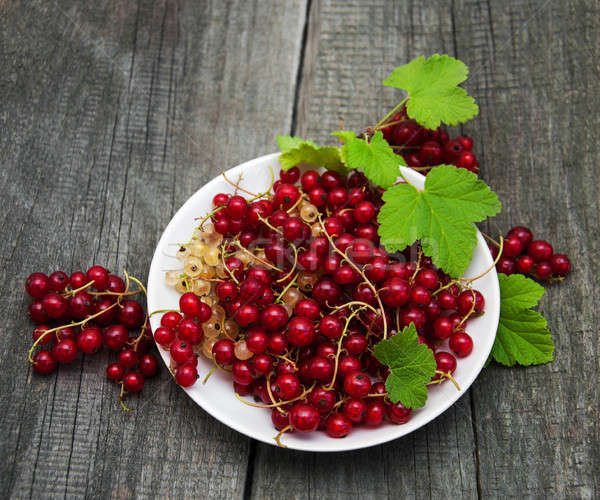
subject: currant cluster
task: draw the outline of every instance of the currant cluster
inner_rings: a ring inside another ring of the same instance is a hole
[[[497,271],[508,275],[517,273],[533,276],[540,280],[549,280],[566,276],[571,271],[571,262],[566,254],[555,254],[552,245],[544,240],[533,240],[533,233],[527,227],[517,226],[510,229],[503,242],[502,253],[496,264]],[[498,255],[498,247],[490,244],[490,249],[495,259]]]
[[[118,362],[109,364],[106,377],[122,385],[122,392],[139,392],[143,387],[145,378],[153,376],[159,371],[157,357],[149,351],[152,345],[149,324],[145,319],[145,313],[140,303],[128,297],[143,292],[143,288],[129,292],[129,276],[126,283],[121,277],[109,273],[103,266],[94,265],[87,272],[77,271],[69,276],[62,271],[56,271],[48,276],[37,271],[28,277],[25,284],[26,293],[33,299],[29,306],[29,314],[36,326],[32,334],[33,344],[30,355],[34,370],[41,374],[49,374],[55,371],[58,364],[66,364],[76,360],[79,351],[85,354],[95,354],[105,346],[109,349],[118,352]],[[39,346],[44,347],[31,357],[32,352]],[[139,335],[131,334],[141,328]]]
[[[434,130],[425,129],[414,120],[409,119],[404,108],[401,112],[397,113],[386,122],[381,125],[381,130],[386,140],[398,154],[402,155],[408,166],[422,170],[424,174],[433,166],[444,164],[452,164],[460,168],[464,168],[474,173],[479,173],[479,163],[472,149],[474,144],[473,139],[467,136],[459,136],[451,140],[448,133],[442,126]]]
[[[178,253],[184,268],[168,271],[165,280],[181,292],[178,311],[166,311],[154,336],[157,343],[170,352],[175,380],[186,388],[198,379],[197,362],[200,351],[218,367],[231,373],[234,391],[239,396],[253,395],[258,404],[243,401],[250,405],[271,409],[273,426],[281,431],[311,432],[321,427],[331,437],[344,437],[357,425],[378,426],[386,419],[399,425],[411,419],[411,410],[388,400],[384,382],[390,371],[372,355],[372,345],[413,323],[419,334],[419,341],[434,351],[437,369],[432,385],[453,377],[458,358],[470,355],[474,342],[465,329],[469,319],[483,313],[485,299],[465,281],[455,281],[434,266],[417,245],[390,256],[379,244],[377,215],[382,203],[380,189],[371,187],[363,174],[357,171],[346,177],[331,171],[320,174],[313,169],[303,173],[296,167],[282,173],[272,187],[273,194],[255,195],[249,200],[237,194],[218,193],[213,200],[214,209]],[[204,281],[201,287],[195,284],[199,278]]]

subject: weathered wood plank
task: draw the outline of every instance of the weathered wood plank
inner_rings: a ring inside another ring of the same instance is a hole
[[[491,365],[476,383],[473,391],[480,470],[481,493],[483,497],[598,498],[599,490],[600,451],[597,440],[600,435],[598,347],[597,337],[599,289],[599,243],[596,232],[600,226],[598,201],[600,152],[596,136],[600,112],[597,56],[600,52],[598,26],[600,11],[596,2],[488,2],[458,1],[455,6],[457,53],[472,67],[468,87],[481,105],[481,117],[464,129],[475,138],[483,163],[484,177],[494,186],[504,203],[504,212],[489,226],[492,233],[504,232],[512,225],[522,223],[531,227],[535,235],[553,242],[555,250],[572,256],[575,270],[564,283],[549,286],[540,310],[546,315],[556,344],[555,361],[550,365],[524,369],[505,369]]]
[[[3,497],[234,497],[243,492],[250,441],[212,419],[190,401],[171,381],[166,370],[130,403],[139,410],[125,415],[118,406],[116,388],[106,382],[103,373],[109,354],[79,360],[46,380],[34,375],[23,361],[30,339],[22,281],[31,270],[75,269],[99,262],[144,278],[158,237],[174,211],[202,184],[225,168],[274,149],[274,133],[290,128],[306,2],[174,2],[142,0],[135,2],[97,2],[85,5],[75,2],[4,2],[0,7],[1,108],[3,165],[0,181],[4,210],[0,217],[3,306],[5,317],[0,343],[4,369],[0,375],[1,437],[0,489]]]
[[[412,3],[388,2],[382,0],[367,3],[358,1],[328,1],[312,3],[298,115],[298,134],[325,143],[333,142],[329,133],[339,127],[340,118],[344,119],[346,129],[357,130],[373,124],[398,101],[399,93],[390,89],[382,90],[381,82],[393,68],[418,55],[436,52],[454,53],[452,16],[448,13],[447,2]],[[441,497],[472,498],[477,496],[474,432],[472,427],[470,395],[467,394],[453,407],[425,428],[403,439],[374,448],[335,455],[302,453],[278,450],[262,444],[258,444],[251,495],[256,498],[277,498],[283,496],[298,498],[367,498],[394,497],[437,498]]]

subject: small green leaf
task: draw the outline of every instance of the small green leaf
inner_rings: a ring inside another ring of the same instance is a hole
[[[383,81],[383,85],[399,88],[408,92],[409,96],[406,107],[409,116],[428,129],[436,129],[442,122],[449,125],[464,123],[478,114],[479,109],[472,97],[468,96],[466,90],[457,86],[467,78],[468,70],[467,66],[460,61],[447,55],[434,54],[426,60],[424,56],[419,57],[404,65],[396,68],[388,78]]]
[[[537,304],[544,292],[543,287],[521,275],[516,275],[507,276],[503,274],[498,274],[501,297],[501,308],[498,329],[492,352],[494,360],[506,366],[541,364],[553,361],[554,344],[547,326],[547,321],[540,313],[529,309]]]
[[[398,178],[400,165],[405,165],[403,158],[395,154],[393,150],[385,140],[381,132],[376,132],[369,142],[356,138],[352,139],[342,147],[342,156],[350,169],[362,169],[366,177],[374,184],[384,188],[388,188],[394,184]]]
[[[336,131],[331,133],[332,136],[336,137],[342,141],[343,143],[347,143],[351,140],[356,138],[356,136],[355,132],[351,131]]]
[[[337,148],[328,146],[320,147],[305,143],[280,155],[279,160],[283,170],[288,170],[299,164],[305,164],[324,168],[342,173],[347,171],[346,167],[341,160],[340,152]]]
[[[299,137],[287,135],[277,135],[276,138],[279,149],[283,152],[286,152],[299,147],[303,144],[307,144],[311,145],[316,146],[312,141],[303,139]]]
[[[419,191],[413,186],[407,183],[395,185],[384,192],[383,197],[384,204],[381,209],[378,217],[381,242],[389,252],[402,250],[420,238],[424,254],[432,258],[435,265],[454,277],[460,277],[467,268],[472,258],[472,253],[477,243],[475,223],[499,212],[501,205],[496,195],[487,185],[471,172],[448,165],[442,165],[432,169],[426,178],[424,191]]]
[[[418,336],[414,324],[412,323],[390,338],[379,342],[373,348],[374,355],[380,362],[390,368],[390,374],[386,381],[386,389],[390,400],[395,403],[399,401],[403,405],[408,408],[418,408],[424,406],[427,399],[427,384],[435,374],[436,364],[433,353],[426,345],[418,343]]]

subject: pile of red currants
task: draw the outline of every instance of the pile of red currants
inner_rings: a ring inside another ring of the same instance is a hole
[[[540,280],[550,280],[564,277],[571,271],[571,262],[567,255],[554,253],[552,245],[544,240],[534,240],[531,230],[523,226],[515,226],[508,232],[503,242],[502,253],[496,264],[497,271],[508,275],[519,273],[525,275],[531,275]],[[490,244],[490,249],[495,259],[498,254],[498,246]]]
[[[386,419],[399,425],[409,420],[413,411],[388,399],[384,382],[390,371],[371,354],[373,345],[413,323],[422,342],[434,352],[438,370],[430,384],[438,384],[451,377],[457,367],[457,359],[470,355],[474,341],[466,331],[468,320],[484,312],[484,297],[465,280],[454,280],[434,266],[417,245],[391,255],[379,244],[377,215],[382,204],[380,190],[371,186],[360,171],[346,177],[331,171],[320,174],[312,169],[301,174],[297,167],[280,174],[269,195],[248,200],[237,194],[218,193],[213,199],[214,209],[178,253],[182,268],[169,271],[165,280],[182,293],[178,311],[166,312],[154,334],[155,341],[170,353],[175,380],[188,388],[198,379],[198,352],[214,363],[215,367],[231,372],[234,391],[239,396],[254,396],[256,403],[245,403],[271,409],[274,428],[283,431],[311,432],[321,428],[331,437],[342,438],[355,426],[377,427]]]
[[[80,351],[85,354],[96,354],[104,346],[118,353],[118,361],[109,365],[106,377],[122,385],[122,394],[141,391],[145,378],[154,376],[158,370],[158,362],[156,356],[150,352],[152,335],[142,305],[129,297],[143,292],[143,287],[133,291],[129,290],[130,277],[126,283],[121,277],[109,273],[103,266],[94,265],[87,272],[77,271],[69,276],[60,270],[48,275],[37,272],[30,275],[25,282],[26,293],[33,299],[29,306],[30,317],[36,325],[32,337],[34,343],[28,355],[34,369],[39,374],[49,374],[55,371],[58,365],[73,362]],[[131,333],[142,329],[137,335]],[[43,347],[33,354],[38,346]]]
[[[405,109],[398,113],[381,125],[381,130],[386,140],[398,154],[402,155],[408,166],[420,171],[425,175],[431,167],[443,164],[451,164],[460,168],[464,168],[476,174],[479,172],[479,164],[475,155],[472,151],[474,143],[472,138],[462,135],[451,140],[447,131],[441,127],[434,130],[427,129],[419,125],[415,120],[409,119]]]

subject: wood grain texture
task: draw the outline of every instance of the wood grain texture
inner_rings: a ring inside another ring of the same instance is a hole
[[[337,0],[250,1],[106,0],[91,2],[0,1],[0,150],[2,154],[0,232],[1,289],[4,320],[0,332],[0,495],[4,498],[148,498],[152,497],[251,498],[598,498],[600,461],[600,354],[597,339],[600,263],[599,258],[599,102],[600,7],[590,0],[429,1]],[[556,361],[549,365],[524,369],[489,366],[461,400],[428,426],[402,439],[374,448],[334,455],[294,452],[254,443],[210,418],[177,388],[165,371],[130,402],[135,413],[123,414],[117,402],[117,389],[102,376],[111,354],[83,358],[45,379],[34,374],[23,359],[31,340],[22,281],[32,270],[83,269],[95,262],[145,278],[157,238],[174,212],[196,189],[223,169],[275,149],[274,134],[291,131],[327,144],[342,117],[346,128],[358,130],[377,121],[398,99],[398,92],[379,85],[394,67],[418,55],[436,52],[456,55],[472,69],[466,86],[481,106],[481,115],[463,129],[474,137],[483,175],[504,201],[504,211],[485,228],[492,234],[504,233],[512,224],[524,223],[574,259],[574,271],[565,283],[550,286],[540,309],[547,317],[556,342]],[[302,40],[308,7],[307,37]]]
[[[454,54],[453,25],[447,2],[412,3],[411,2],[370,1],[334,1],[312,2],[298,113],[298,134],[325,143],[333,143],[330,132],[339,128],[340,118],[344,120],[346,129],[358,130],[374,123],[399,101],[399,92],[388,89],[382,93],[381,81],[397,66],[419,55],[440,52]],[[423,429],[406,437],[384,445],[361,451],[331,455],[281,451],[262,444],[258,444],[251,492],[255,498],[278,498],[286,492],[293,492],[294,498],[345,497],[370,498],[404,496],[418,498],[477,498],[476,446],[471,414],[470,394],[466,394],[459,402]]]
[[[0,117],[2,121],[0,186],[4,207],[0,220],[4,324],[0,340],[3,369],[0,375],[0,496],[18,498],[131,497],[185,497],[220,498],[241,496],[245,480],[250,441],[212,419],[175,386],[165,370],[144,389],[143,396],[129,401],[138,411],[126,414],[119,407],[116,387],[104,380],[104,368],[111,357],[107,353],[79,360],[46,379],[34,375],[24,361],[32,327],[27,319],[22,280],[34,270],[86,268],[95,261],[118,271],[124,267],[144,280],[160,233],[176,209],[209,178],[239,162],[274,150],[274,134],[290,128],[306,7],[305,2],[187,2],[141,0],[137,2],[0,2],[0,57],[2,61]]]
[[[476,420],[481,491],[483,497],[598,498],[600,461],[599,356],[597,337],[599,289],[599,241],[596,235],[600,222],[598,200],[600,154],[595,132],[599,124],[599,69],[600,37],[598,31],[600,9],[595,2],[492,2],[488,5],[463,0],[455,4],[457,52],[472,68],[468,86],[481,106],[481,117],[464,129],[474,137],[483,158],[484,175],[504,202],[504,211],[488,227],[493,235],[521,222],[531,227],[537,237],[549,239],[556,250],[572,256],[575,269],[565,282],[549,286],[539,309],[547,318],[556,344],[555,361],[549,365],[522,369],[505,369],[492,365],[478,380],[472,391]]]

